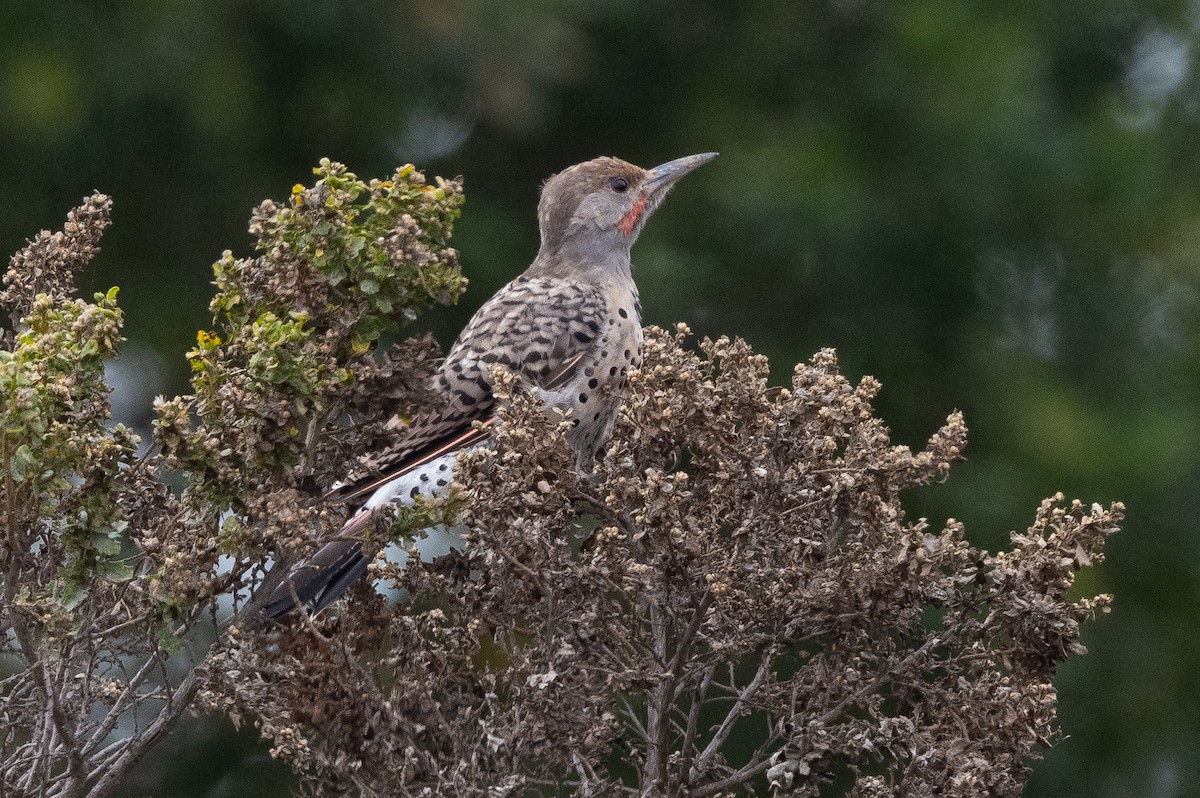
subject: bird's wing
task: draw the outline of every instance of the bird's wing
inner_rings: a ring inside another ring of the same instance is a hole
[[[444,454],[461,449],[488,437],[495,403],[489,377],[490,368],[500,366],[515,370],[527,384],[552,391],[569,382],[605,323],[605,304],[598,288],[563,279],[521,276],[504,287],[479,309],[454,344],[435,378],[435,389],[445,400],[435,408],[414,414],[410,419],[393,418],[390,423],[399,433],[387,447],[371,452],[360,461],[360,471],[328,494],[330,498],[349,501],[364,500],[383,485]]]

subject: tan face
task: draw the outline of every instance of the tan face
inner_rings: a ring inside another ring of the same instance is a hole
[[[574,166],[550,178],[543,189],[539,212],[544,243],[557,249],[566,239],[582,235],[600,236],[604,233],[619,233],[627,238],[634,232],[648,202],[640,190],[648,175],[646,170],[616,158],[603,157]]]
[[[607,252],[628,251],[646,221],[679,178],[714,157],[714,152],[677,159],[648,170],[614,157],[601,157],[569,168],[549,179],[544,188],[538,210],[544,250],[558,251],[565,247],[593,256],[601,256]]]

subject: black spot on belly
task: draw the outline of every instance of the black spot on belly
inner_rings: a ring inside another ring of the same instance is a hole
[[[595,389],[598,385],[598,380],[594,377],[588,381],[588,387],[591,389]]]
[[[588,394],[582,393],[578,396],[580,404],[585,404],[588,400]]]
[[[624,308],[620,308],[618,312],[620,317],[624,319],[628,319],[628,314],[626,310]]]

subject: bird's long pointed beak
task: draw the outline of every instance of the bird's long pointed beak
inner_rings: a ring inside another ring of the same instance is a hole
[[[681,177],[715,158],[719,153],[713,152],[687,156],[664,163],[649,170],[649,174],[643,186],[648,193],[655,194],[662,192],[674,185]]]
[[[649,170],[632,206],[616,225],[616,229],[632,241],[637,235],[645,221],[659,205],[676,182],[684,175],[716,157],[717,153],[705,153],[683,157],[663,164]]]

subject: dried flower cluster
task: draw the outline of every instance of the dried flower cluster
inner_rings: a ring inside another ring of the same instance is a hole
[[[645,353],[609,445],[592,474],[578,474],[563,437],[569,420],[548,418],[509,373],[495,373],[502,418],[493,447],[464,454],[453,496],[399,515],[393,536],[452,517],[462,525],[463,545],[433,562],[375,563],[375,580],[400,592],[398,604],[360,583],[340,611],[267,630],[242,617],[217,625],[219,599],[273,586],[286,564],[339,526],[344,510],[318,500],[351,455],[385,437],[383,413],[424,402],[435,347],[411,341],[377,357],[368,351],[377,335],[428,302],[451,301],[464,287],[447,239],[462,196],[457,183],[429,184],[408,166],[388,181],[363,181],[325,161],[313,188],[298,187],[289,206],[264,203],[251,220],[261,255],[217,262],[216,330],[202,333],[192,354],[195,395],[158,403],[160,454],[135,460],[132,435],[108,425],[99,367],[119,338],[119,317],[111,296],[71,299],[71,273],[90,258],[107,217],[107,200],[93,197],[63,234],[45,234],[13,261],[3,298],[18,327],[0,351],[3,481],[4,515],[0,660],[0,781],[5,795],[103,795],[180,712],[190,705],[255,724],[311,794],[420,796],[825,794],[835,781],[850,795],[1018,795],[1028,761],[1056,738],[1054,667],[1080,647],[1079,623],[1107,606],[1108,597],[1068,600],[1076,570],[1098,561],[1122,510],[1048,499],[1008,552],[991,554],[966,543],[961,524],[906,520],[898,497],[909,488],[945,478],[965,446],[966,426],[956,412],[919,453],[894,444],[869,404],[880,386],[871,378],[849,383],[828,349],[796,368],[788,388],[769,387],[767,361],[739,340],[688,342],[688,330],[647,330]],[[163,487],[170,470],[187,477],[179,495]],[[218,633],[211,648],[198,643],[201,624]]]
[[[366,182],[326,159],[315,171],[319,179],[313,188],[295,187],[290,207],[267,200],[254,211],[250,226],[261,255],[252,259],[235,259],[228,251],[214,267],[217,290],[212,306],[218,330],[199,334],[197,348],[190,353],[195,395],[159,402],[156,435],[168,466],[188,474],[185,507],[208,532],[199,541],[189,524],[164,541],[160,593],[189,603],[231,590],[229,580],[196,580],[196,574],[216,574],[219,554],[237,558],[231,577],[241,578],[245,569],[261,566],[267,552],[285,565],[341,521],[314,497],[344,474],[347,461],[382,436],[389,413],[428,399],[427,383],[438,351],[431,339],[405,342],[377,361],[369,351],[381,332],[409,320],[427,304],[453,302],[466,287],[448,239],[462,202],[461,184],[440,179],[432,185],[409,165],[397,171],[391,180]],[[277,581],[284,569],[275,568],[269,578]],[[346,426],[348,416],[362,422]]]
[[[364,794],[415,795],[555,794],[696,796],[738,794],[814,795],[834,776],[854,774],[853,795],[934,794],[1019,795],[1028,759],[1055,737],[1053,667],[1079,647],[1078,623],[1105,605],[1107,598],[1067,601],[1074,570],[1095,560],[1120,511],[1047,500],[1012,552],[992,556],[965,543],[960,523],[933,532],[924,521],[906,522],[897,498],[904,489],[943,478],[966,442],[962,418],[954,413],[921,453],[893,445],[868,403],[879,386],[868,377],[855,386],[839,375],[831,350],[796,369],[790,390],[768,388],[766,361],[741,342],[703,341],[699,355],[685,349],[683,328],[675,336],[649,329],[645,358],[604,459],[589,479],[576,478],[560,430],[520,392],[508,397],[498,450],[479,450],[463,458],[466,540],[461,552],[431,563],[379,568],[379,574],[412,598],[395,610],[364,588],[341,616],[287,631],[269,648],[256,637],[232,637],[221,652],[205,698],[213,708],[249,710],[273,740],[276,752],[328,790],[356,784]]]

